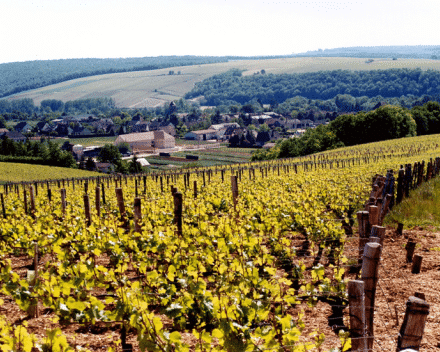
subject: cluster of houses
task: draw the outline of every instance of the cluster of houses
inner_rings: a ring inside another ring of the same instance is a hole
[[[117,126],[111,118],[101,118],[85,115],[79,116],[64,116],[49,122],[41,121],[34,127],[25,121],[17,123],[12,130],[0,129],[0,137],[5,136],[16,141],[24,141],[29,135],[80,138],[98,136],[118,136],[114,144],[127,143],[134,152],[152,152],[158,149],[171,149],[175,147],[176,128],[170,121],[144,121],[141,115],[136,115],[129,121]],[[199,130],[192,130],[197,125],[204,121],[203,118],[195,118],[185,113],[177,113],[178,118],[190,131],[184,135],[185,140],[200,141],[229,141],[233,138],[252,135],[255,140],[253,145],[261,147],[271,140],[275,140],[286,136],[288,131],[295,131],[289,136],[293,137],[304,133],[307,128],[314,127],[321,122],[315,122],[311,120],[301,120],[284,117],[274,112],[266,112],[262,114],[223,114],[216,119],[216,123],[205,129]],[[82,156],[94,156],[98,150],[87,150],[72,146],[68,147],[78,159]],[[237,122],[240,118],[244,120],[246,126],[252,125],[252,128],[240,126]],[[263,123],[267,126],[266,131],[256,132]]]

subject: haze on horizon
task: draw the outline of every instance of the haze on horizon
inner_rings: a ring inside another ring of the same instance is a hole
[[[328,48],[359,46],[411,45],[438,45],[440,2],[436,0],[421,0],[417,2],[405,0],[320,1],[214,0],[90,0],[83,1],[56,0],[1,0],[0,5],[0,63],[21,61],[78,58],[109,58],[175,55],[225,56],[284,55]]]

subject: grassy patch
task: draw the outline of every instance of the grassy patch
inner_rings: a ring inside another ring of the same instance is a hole
[[[432,227],[436,229],[440,229],[440,179],[437,178],[423,184],[417,189],[410,192],[410,196],[402,201],[399,205],[395,206],[385,219],[384,224],[403,223],[405,227],[409,228],[417,226],[426,228],[427,227]]]
[[[117,137],[118,136],[110,136],[108,137],[103,137],[83,138],[72,138],[68,139],[69,142],[73,144],[79,144],[85,147],[92,146],[102,146],[106,144],[113,144]]]

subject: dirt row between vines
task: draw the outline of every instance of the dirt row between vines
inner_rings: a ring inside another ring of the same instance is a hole
[[[376,293],[375,324],[375,336],[374,351],[395,351],[398,332],[403,320],[407,299],[418,291],[424,293],[430,310],[420,351],[440,351],[440,233],[419,229],[405,230],[403,236],[397,236],[394,229],[390,227],[387,230],[379,270],[379,282]],[[28,318],[25,312],[21,311],[16,304],[4,295],[0,295],[4,302],[0,309],[0,314],[5,315],[8,321],[17,325],[27,323],[29,332],[42,339],[47,329],[61,328],[71,345],[78,349],[87,348],[93,351],[104,351],[111,346],[118,351],[122,351],[114,342],[120,339],[119,324],[100,323],[93,325],[85,326],[78,324],[62,324],[51,321],[56,316],[48,309],[40,308],[40,318]],[[313,341],[313,337],[309,335],[316,331],[325,334],[326,339],[322,346],[322,352],[335,347],[341,348],[341,343],[337,334],[340,330],[347,331],[349,324],[349,308],[341,309],[342,315],[338,315],[329,303],[319,300],[314,307],[309,307],[305,301],[288,311],[295,319],[298,312],[303,311],[305,327],[300,341]],[[421,274],[411,274],[411,263],[406,263],[405,245],[409,236],[417,241],[416,253],[423,256]],[[24,266],[32,264],[32,260],[27,257],[11,257],[14,269],[24,277]],[[356,237],[352,240],[348,239],[346,246],[346,255],[351,258],[356,258],[358,254]],[[127,343],[132,343],[135,351],[139,351],[135,331],[129,331]],[[183,340],[192,346],[196,343],[194,336],[188,333],[182,333]],[[165,328],[172,328],[172,321],[161,315]],[[307,267],[311,266],[313,258],[302,258]],[[348,266],[345,278],[355,279],[355,274],[349,273]],[[324,257],[320,262],[325,265],[328,259]],[[396,311],[398,317],[399,327],[396,323]]]

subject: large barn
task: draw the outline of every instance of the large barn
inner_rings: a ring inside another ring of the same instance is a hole
[[[151,148],[163,149],[174,148],[175,146],[175,138],[170,135],[162,130],[157,130],[159,131],[155,131],[140,133],[133,133],[121,135],[118,136],[114,143],[116,145],[123,143],[128,143],[133,150],[147,150]]]

